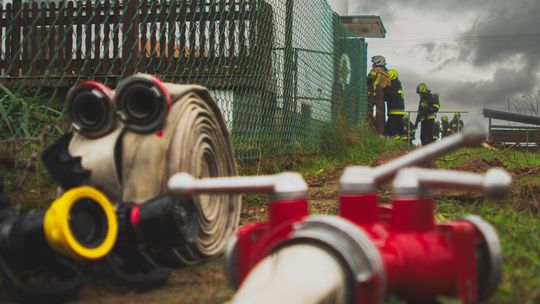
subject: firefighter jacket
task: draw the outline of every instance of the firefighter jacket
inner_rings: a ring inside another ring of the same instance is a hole
[[[450,121],[450,129],[451,133],[457,133],[462,130],[463,130],[464,126],[464,122],[460,119],[455,118]]]
[[[440,125],[441,129],[441,137],[443,137],[443,138],[449,135],[449,122],[447,121],[441,121]]]
[[[368,97],[376,97],[379,91],[387,87],[390,83],[390,78],[387,71],[386,67],[377,66],[372,69],[368,75],[367,80],[367,85]]]
[[[391,80],[390,84],[384,90],[384,96],[387,103],[388,113],[390,115],[401,115],[405,114],[404,109],[404,104],[403,91],[401,83],[398,77],[397,79]]]
[[[418,113],[416,120],[415,126],[417,126],[420,121],[432,119],[434,120],[438,111],[440,107],[439,100],[436,99],[430,91],[426,92],[426,93],[422,94],[419,102]]]

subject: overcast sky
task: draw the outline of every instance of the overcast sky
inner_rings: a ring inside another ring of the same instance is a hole
[[[481,112],[483,107],[507,110],[507,98],[513,99],[512,111],[516,111],[518,106],[523,113],[526,102],[520,100],[530,99],[527,94],[537,96],[539,92],[540,66],[540,0],[534,0],[414,0],[400,1],[396,0],[374,1],[349,0],[349,15],[380,15],[388,33],[385,39],[368,39],[368,61],[371,56],[380,54],[387,58],[387,68],[393,68],[398,71],[406,93],[406,108],[415,111],[418,104],[418,97],[415,93],[416,85],[424,81],[433,92],[439,92],[443,110],[455,111],[459,110],[472,112],[463,117],[466,123],[472,121],[484,121]]]

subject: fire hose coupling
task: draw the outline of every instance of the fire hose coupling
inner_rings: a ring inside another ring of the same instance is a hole
[[[392,179],[400,169],[428,162],[449,152],[460,147],[473,146],[480,144],[485,139],[486,135],[485,131],[479,124],[473,124],[462,132],[448,137],[438,142],[430,144],[380,166],[372,168],[356,166],[348,167],[340,179],[340,192],[344,194],[355,194],[375,192],[378,186]]]
[[[467,222],[473,225],[478,231],[482,237],[483,241],[477,247],[478,290],[478,299],[481,301],[486,300],[494,294],[502,278],[503,264],[502,248],[501,245],[500,240],[494,227],[490,224],[478,216],[474,215],[468,215],[458,220]]]
[[[84,136],[90,138],[97,138],[109,133],[113,130],[116,124],[115,116],[116,114],[116,108],[113,99],[113,93],[111,89],[100,83],[92,81],[85,81],[76,85],[69,90],[66,99],[66,110],[68,118],[75,130]]]
[[[269,193],[272,201],[279,200],[306,199],[308,187],[301,174],[290,172],[286,172],[280,174],[269,176],[257,176],[225,177],[196,179],[188,173],[178,173],[174,175],[169,179],[168,186],[169,191],[174,195],[178,196],[187,195],[193,195],[201,193]]]
[[[98,259],[104,257],[113,248],[117,234],[117,226],[116,217],[111,202],[100,192],[90,187],[79,187],[64,193],[60,198],[53,202],[50,208],[46,211],[31,212],[20,217],[13,216],[0,222],[0,245],[3,251],[16,258],[23,256],[41,255],[44,251],[51,249],[57,253],[77,261]]]
[[[163,126],[166,117],[171,105],[171,98],[168,91],[160,80],[153,76],[145,74],[136,74],[125,79],[120,82],[115,91],[119,118],[123,121],[127,128],[135,132],[142,133],[151,133],[157,131]]]
[[[197,210],[192,199],[187,197],[183,199],[174,198],[168,194],[164,194],[151,199],[141,204],[137,204],[129,202],[118,204],[116,210],[119,228],[117,241],[113,250],[104,260],[103,265],[112,279],[121,284],[140,290],[148,290],[162,285],[169,278],[171,270],[161,263],[156,262],[153,258],[162,256],[177,246],[181,247],[195,242],[199,229]]]
[[[45,214],[43,225],[44,234],[48,243],[53,250],[61,254],[77,260],[94,260],[99,259],[107,255],[114,245],[116,240],[118,229],[116,216],[112,204],[104,194],[94,188],[83,186],[68,191],[53,203],[49,209]]]
[[[193,200],[187,198],[181,199],[174,198],[168,194],[164,194],[140,204],[124,203],[117,208],[117,214],[119,219],[129,223],[123,227],[131,227],[126,231],[122,231],[119,233],[133,233],[135,238],[153,251],[165,251],[182,244],[195,242],[198,231],[197,211]]]
[[[445,170],[440,170],[417,168],[406,168],[399,171],[393,182],[393,191],[396,196],[426,196],[430,195],[429,189],[436,188],[479,191],[484,193],[488,198],[502,198],[509,194],[511,189],[512,177],[504,170],[495,168],[490,170],[483,174]]]

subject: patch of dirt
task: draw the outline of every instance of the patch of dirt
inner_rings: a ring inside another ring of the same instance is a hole
[[[310,176],[306,178],[306,182],[308,183],[309,187],[325,187],[329,184],[336,184],[345,169],[346,165],[337,165],[332,169],[334,170],[324,171],[320,174],[316,176]]]
[[[332,199],[336,200],[338,196],[338,184],[337,180],[333,181],[329,181],[326,185],[319,187],[310,188],[308,191],[308,198],[309,196],[310,201],[319,200],[327,200]]]
[[[454,170],[472,172],[479,173],[483,173],[489,170],[489,169],[497,167],[501,168],[505,168],[505,165],[498,159],[488,160],[481,158],[471,158],[458,165],[453,168]]]
[[[519,178],[514,182],[510,199],[511,204],[518,210],[527,210],[535,214],[540,214],[540,183],[536,180],[529,180],[523,174],[517,177]]]
[[[471,158],[452,168],[454,170],[480,173],[484,173],[490,169],[498,167],[507,170],[512,176],[513,180],[511,193],[504,201],[510,203],[517,210],[527,210],[536,214],[540,213],[540,184],[537,180],[529,178],[536,176],[540,176],[540,166],[524,167],[512,169],[507,169],[503,162],[498,159],[489,160],[481,158]],[[482,198],[482,194],[472,191],[438,190],[434,192],[435,197],[443,197],[465,202]]]
[[[175,269],[165,284],[158,288],[145,292],[137,292],[121,286],[115,285],[103,279],[89,282],[84,285],[78,298],[74,303],[223,303],[229,300],[232,296],[233,292],[228,286],[223,270],[223,261],[221,258],[205,264],[193,267],[188,267]]]
[[[513,171],[514,174],[519,176],[520,175],[539,175],[540,177],[540,166],[536,166],[532,167],[529,167],[515,168]]]
[[[380,155],[372,162],[371,167],[375,167],[388,162],[391,160],[395,159],[404,155],[408,153],[408,151],[389,151]]]
[[[400,157],[406,154],[410,153],[410,151],[390,151],[384,153],[380,155],[372,162],[371,166],[374,167],[384,164],[390,161]],[[434,168],[434,169],[438,168],[435,162],[436,161],[430,161],[422,164],[418,165],[418,167],[429,168]]]

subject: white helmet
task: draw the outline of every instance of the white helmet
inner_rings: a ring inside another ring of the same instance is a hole
[[[371,62],[376,66],[385,66],[386,64],[386,62],[385,57],[384,57],[380,55],[377,55],[372,57]]]

